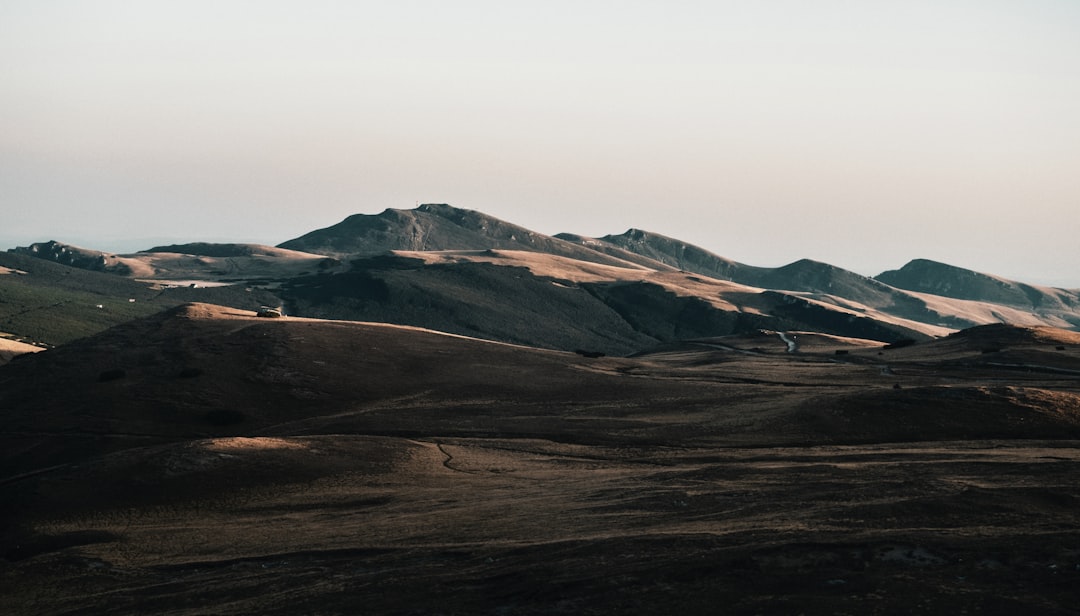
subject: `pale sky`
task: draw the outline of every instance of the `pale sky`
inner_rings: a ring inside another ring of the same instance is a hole
[[[746,264],[775,266],[806,257],[871,275],[923,257],[1030,282],[1080,287],[1080,2],[1075,0],[701,1],[307,1],[0,0],[0,249],[53,238],[103,250],[134,250],[165,241],[251,241],[273,245],[356,214],[437,201],[480,211],[546,233],[569,232],[597,236],[637,227],[683,239]]]

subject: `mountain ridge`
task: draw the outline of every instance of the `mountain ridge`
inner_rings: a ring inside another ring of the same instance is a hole
[[[1072,308],[1080,306],[1080,291],[1025,283],[927,259],[913,259],[899,269],[882,272],[875,279],[898,288],[960,299],[993,299],[996,303],[1025,308]]]
[[[447,204],[423,204],[412,210],[387,209],[376,215],[355,214],[332,226],[316,230],[282,243],[277,247],[337,257],[381,254],[395,250],[422,251],[509,249],[530,250],[612,265],[626,264],[622,260],[555,237],[545,235],[476,211],[453,207]]]
[[[619,355],[683,337],[705,337],[746,333],[756,328],[814,330],[827,334],[894,342],[898,339],[940,336],[958,329],[990,323],[1080,328],[1080,296],[1067,290],[1036,287],[921,259],[874,278],[805,258],[774,268],[745,265],[681,240],[638,229],[596,238],[566,233],[548,236],[482,213],[442,204],[423,204],[412,210],[387,209],[377,215],[357,214],[279,245],[192,243],[161,246],[124,256],[48,242],[8,252],[139,281],[159,289],[186,287],[184,296],[192,301],[211,294],[203,286],[222,287],[215,300],[250,309],[256,290],[263,304],[282,305],[291,315],[398,323],[546,348],[585,348]],[[919,268],[928,265],[940,281],[919,280]],[[0,331],[8,318],[0,307]],[[887,283],[896,276],[903,288]],[[955,279],[980,284],[955,285]],[[23,287],[35,278],[22,276]]]

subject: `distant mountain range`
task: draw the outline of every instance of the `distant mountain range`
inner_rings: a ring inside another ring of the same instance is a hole
[[[922,259],[872,278],[821,262],[801,260],[775,269],[745,265],[680,240],[636,229],[595,239],[573,234],[548,236],[487,215],[442,204],[424,204],[413,210],[388,210],[376,215],[359,214],[275,246],[197,243],[157,247],[120,256],[49,241],[0,253],[0,333],[55,345],[136,316],[113,305],[138,304],[135,291],[152,298],[156,309],[188,301],[206,301],[247,308],[267,303],[281,304],[290,315],[395,323],[544,348],[626,354],[677,340],[706,338],[759,331],[809,331],[888,342],[939,337],[961,328],[993,323],[1080,329],[1080,291],[1026,284]],[[46,312],[53,318],[71,314],[74,322],[92,315],[93,327],[49,328]],[[38,271],[43,260],[66,273]],[[75,279],[82,295],[66,296]]]

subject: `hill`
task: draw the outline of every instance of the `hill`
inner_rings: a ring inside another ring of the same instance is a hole
[[[1080,292],[1026,284],[946,264],[924,259],[915,259],[898,270],[887,271],[877,276],[877,280],[898,288],[946,297],[993,303],[1027,310],[1040,314],[1057,314],[1074,325],[1080,325],[1076,312],[1080,307]]]
[[[110,327],[191,301],[203,300],[252,309],[264,304],[277,304],[281,300],[265,290],[243,286],[196,287],[190,285],[166,287],[113,274],[83,269],[16,252],[0,252],[0,331],[40,344],[58,345],[100,332]]]
[[[630,229],[621,235],[608,235],[598,239],[603,242],[676,268],[724,280],[728,280],[752,286],[761,286],[751,282],[759,268],[745,265],[717,255],[699,247],[666,236],[637,229]]]
[[[616,265],[628,265],[621,260],[560,239],[544,235],[475,211],[462,209],[443,204],[423,204],[413,210],[388,209],[377,215],[354,215],[337,224],[282,243],[278,247],[338,257],[353,255],[375,255],[395,250],[421,251],[508,249],[542,252],[588,261]]]
[[[52,240],[46,242],[34,243],[26,247],[17,247],[9,251],[17,254],[29,256],[85,270],[114,273],[122,275],[133,274],[132,269],[115,255],[103,252],[70,245]]]
[[[0,365],[6,364],[14,358],[29,353],[42,352],[44,348],[16,340],[11,339],[0,336]]]
[[[303,277],[285,283],[279,291],[290,314],[324,318],[379,321],[425,327],[449,332],[552,349],[585,350],[624,355],[658,343],[681,339],[751,332],[760,329],[815,329],[827,333],[892,342],[904,338],[924,338],[949,332],[865,309],[862,314],[816,301],[677,272],[608,266],[529,251],[491,251],[417,252],[355,260],[348,272]]]
[[[975,360],[984,357],[986,345],[1047,352],[1053,359],[1027,379],[1057,380],[1076,365],[1080,334],[1049,328],[984,327],[880,353],[881,346],[835,336],[826,346],[851,349],[846,363],[837,364],[830,354],[815,355],[810,344],[794,356],[777,335],[766,335],[748,356],[731,356],[698,346],[688,370],[665,349],[633,359],[584,357],[576,354],[498,343],[407,326],[297,318],[261,319],[249,311],[205,304],[185,304],[8,365],[0,374],[0,404],[9,411],[0,420],[5,434],[40,435],[6,447],[7,475],[49,466],[83,455],[75,444],[96,433],[93,452],[130,446],[133,434],[152,441],[307,430],[325,421],[337,427],[362,425],[381,434],[451,429],[453,413],[442,419],[396,416],[398,403],[479,409],[489,397],[524,400],[533,396],[556,409],[573,407],[590,400],[608,405],[613,398],[648,396],[652,388],[710,401],[731,373],[746,379],[772,371],[806,387],[832,382],[842,391],[865,378],[864,364],[910,365],[915,384],[926,385],[935,370],[967,368],[953,362],[932,368],[922,361],[942,359],[936,349],[975,339],[960,353]],[[737,433],[683,434],[671,438],[735,443],[749,433],[762,444],[805,439],[805,425],[743,425]],[[598,439],[663,441],[666,428],[639,423],[627,434],[608,433]],[[844,441],[835,431],[813,434],[815,440]],[[799,403],[799,396],[772,396],[774,404]],[[555,424],[545,438],[570,438]],[[872,389],[896,378],[872,379],[864,385]],[[725,422],[731,418],[723,414],[694,421]],[[1059,417],[1071,426],[1076,408]],[[930,380],[949,382],[959,377],[942,374]],[[699,380],[670,379],[680,371]],[[350,375],[364,375],[364,385],[358,388]],[[450,430],[462,436],[476,427]],[[707,344],[726,346],[722,336]],[[378,429],[370,420],[380,416]],[[994,372],[1003,366],[986,364]]]
[[[413,210],[388,210],[376,215],[360,215],[277,246],[195,243],[157,247],[130,255],[108,255],[52,242],[16,250],[23,255],[126,276],[164,290],[212,286],[221,289],[193,298],[248,308],[258,307],[248,299],[258,293],[260,304],[285,305],[290,314],[323,318],[385,321],[546,348],[627,354],[651,345],[685,338],[751,333],[758,329],[810,331],[890,342],[905,338],[919,339],[981,324],[1006,322],[1026,326],[1076,327],[1080,320],[1080,298],[1073,292],[1014,283],[938,264],[929,273],[910,264],[905,269],[916,290],[905,289],[828,264],[805,259],[777,268],[750,267],[673,238],[635,229],[598,239],[569,234],[550,237],[477,212],[439,204],[425,204]],[[930,286],[933,272],[973,283]],[[15,323],[8,332],[43,339]],[[58,312],[66,312],[68,303],[54,303]]]
[[[387,324],[258,318],[249,311],[190,303],[0,367],[0,500],[0,574],[6,613],[356,613],[583,613],[712,613],[720,603],[735,613],[778,613],[794,605],[807,614],[904,612],[916,596],[931,612],[1068,613],[1073,607],[1080,473],[1080,395],[1069,367],[1080,361],[1077,334],[1046,328],[989,327],[893,349],[816,334],[794,353],[776,332],[669,345],[632,358],[590,358]],[[1043,358],[1024,369],[983,360],[987,344]]]
[[[232,257],[247,257],[260,256],[282,258],[305,258],[314,256],[306,253],[257,244],[243,243],[221,243],[191,242],[193,243],[178,244],[159,246],[144,250],[139,253],[168,253],[227,258]]]
[[[1073,291],[1027,285],[924,260],[913,261],[901,270],[871,278],[821,262],[805,259],[777,268],[754,267],[736,262],[679,240],[632,228],[621,235],[611,235],[595,240],[583,237],[582,242],[607,244],[677,268],[753,287],[802,293],[819,301],[858,311],[867,307],[904,319],[951,328],[964,328],[976,325],[999,322],[1072,328],[1080,326],[1080,296]]]

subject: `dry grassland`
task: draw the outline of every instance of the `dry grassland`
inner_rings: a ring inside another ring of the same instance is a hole
[[[794,354],[777,332],[675,344],[630,358],[586,358],[393,326],[294,319],[260,320],[242,311],[197,305],[13,363],[0,372],[5,449],[2,497],[7,506],[0,576],[4,613],[263,613],[515,614],[684,613],[894,614],[899,613],[1073,614],[1080,569],[1080,348],[1076,339],[1052,329],[977,331],[895,350],[852,339],[785,332],[800,342]]]

